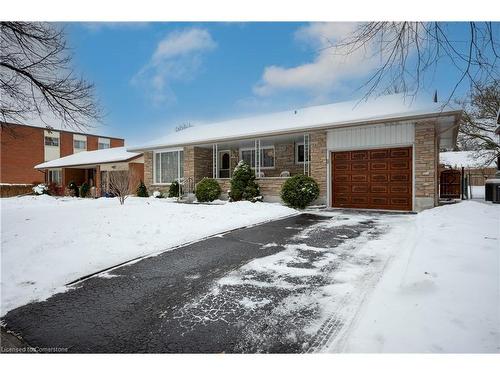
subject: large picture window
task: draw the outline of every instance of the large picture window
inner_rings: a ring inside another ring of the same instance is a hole
[[[260,168],[274,168],[274,146],[264,146],[266,147],[261,147],[260,152]],[[247,149],[242,149],[240,153],[240,159],[245,161],[247,163],[253,168],[255,168],[255,148],[249,148]]]
[[[261,147],[260,162],[261,163],[260,168],[274,168],[275,164],[274,165],[275,157],[275,150],[273,146],[268,146],[264,147]],[[242,160],[249,164],[253,168],[255,168],[255,148],[247,149],[241,149],[240,154],[240,160]]]
[[[155,177],[154,180],[155,184],[166,184],[171,183],[176,180],[183,177],[184,172],[183,169],[184,158],[183,157],[183,151],[170,151],[166,152],[159,152],[155,153],[154,164]]]

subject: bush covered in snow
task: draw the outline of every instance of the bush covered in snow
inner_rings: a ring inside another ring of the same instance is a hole
[[[199,202],[211,202],[218,198],[221,194],[221,190],[220,186],[217,181],[211,178],[203,178],[196,186],[195,193],[196,197]]]
[[[169,188],[168,195],[168,197],[178,197],[179,195],[179,190],[180,186],[178,181],[173,181],[175,182],[172,182]]]
[[[304,208],[316,199],[319,195],[319,186],[313,178],[303,175],[296,175],[286,180],[281,189],[281,197],[284,203],[295,208]]]
[[[48,187],[44,184],[39,184],[35,186],[32,189],[34,193],[34,194],[39,195],[48,194]]]
[[[259,185],[255,181],[255,174],[249,164],[243,161],[240,161],[234,170],[231,180],[230,185],[231,186],[229,194],[231,201],[249,200],[250,201],[255,200],[253,199],[260,196],[260,192]]]
[[[143,181],[141,180],[139,185],[136,190],[136,195],[139,197],[149,197],[149,194],[147,189]]]

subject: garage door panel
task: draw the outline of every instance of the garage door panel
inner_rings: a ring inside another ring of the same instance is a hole
[[[346,172],[351,170],[351,165],[350,163],[342,162],[337,162],[339,163],[335,163],[335,165],[334,170],[337,171],[346,171]]]
[[[387,173],[375,172],[377,173],[371,172],[370,177],[370,181],[373,183],[384,183],[389,182],[390,178],[390,174],[388,173]]]
[[[401,160],[397,159],[399,160],[391,160],[390,163],[390,169],[393,170],[408,170],[410,167],[410,162],[407,160]]]
[[[350,160],[369,160],[369,152],[367,151],[352,151],[351,154]]]
[[[393,158],[401,158],[408,159],[411,155],[410,153],[411,149],[409,148],[398,148],[394,149],[390,149],[390,157]]]
[[[373,150],[356,150],[347,152],[333,153],[332,162],[333,183],[332,190],[332,201],[334,206],[358,208],[388,209],[397,210],[412,210],[412,147]]]
[[[351,160],[350,159],[350,152],[336,152],[334,155],[334,160],[343,161]]]
[[[358,182],[356,183],[365,182],[369,182],[369,175],[365,174],[358,174],[353,173],[352,175],[351,173],[351,180],[353,183]]]

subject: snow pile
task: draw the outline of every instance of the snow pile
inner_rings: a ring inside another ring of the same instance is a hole
[[[466,201],[458,204],[439,207],[419,214],[407,233],[406,244],[402,243],[398,247],[399,254],[385,273],[371,297],[359,314],[357,322],[345,342],[337,342],[330,347],[330,351],[368,352],[499,352],[500,322],[499,312],[500,300],[498,283],[499,271],[500,206],[472,201]],[[390,240],[394,235],[389,233],[384,240]]]
[[[144,198],[130,197],[122,207],[116,199],[57,198],[43,195],[1,199],[2,211],[1,278],[1,314],[34,300],[44,299],[57,292],[64,290],[64,284],[86,275],[134,258],[155,253],[171,247],[229,230],[294,214],[296,211],[278,204],[241,202],[212,205],[191,205],[175,203],[167,199]]]
[[[44,184],[38,184],[32,188],[33,192],[37,195],[41,195],[47,193],[48,189],[46,185]]]

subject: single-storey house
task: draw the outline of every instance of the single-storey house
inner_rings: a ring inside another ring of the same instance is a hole
[[[232,171],[240,160],[248,162],[255,171],[260,188],[265,200],[279,200],[281,186],[288,177],[299,174],[312,176],[320,186],[320,196],[317,202],[332,207],[417,211],[438,205],[439,177],[439,150],[453,147],[456,141],[461,110],[420,98],[396,94],[365,101],[354,101],[300,108],[288,111],[191,127],[145,145],[129,147],[128,151],[144,153],[144,181],[149,190],[165,190],[172,181],[182,178],[195,184],[205,177],[216,178],[224,191],[229,190]]]
[[[91,188],[95,186],[95,192],[96,196],[102,196],[109,192],[109,173],[116,171],[129,171],[133,177],[131,181],[131,187],[137,187],[139,183],[144,177],[144,159],[142,153],[127,151],[125,147],[117,147],[90,151],[84,151],[36,165],[35,168],[41,171],[45,172],[45,182],[49,184],[53,183],[60,188],[62,194],[71,181],[80,186],[86,181]]]

